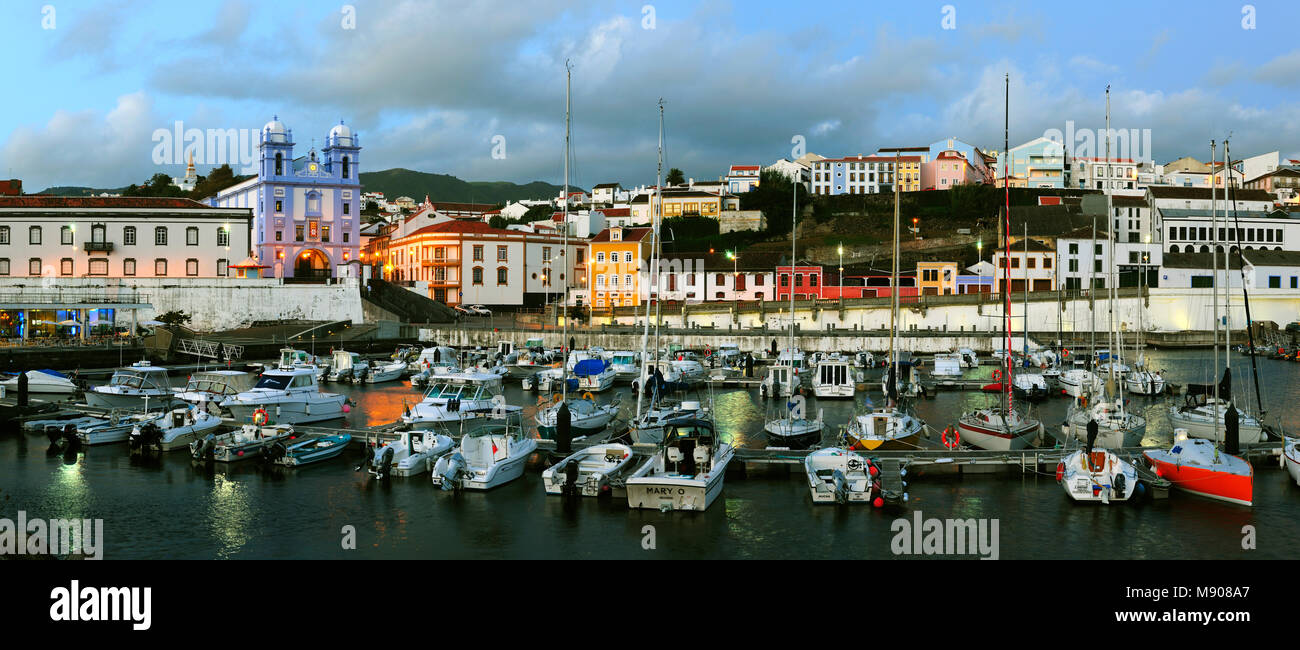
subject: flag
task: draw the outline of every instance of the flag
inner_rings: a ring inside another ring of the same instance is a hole
[[[498,446],[493,441],[492,446],[492,452],[494,455],[498,453]]]

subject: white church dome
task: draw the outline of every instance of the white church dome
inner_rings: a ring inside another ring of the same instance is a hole
[[[351,145],[353,135],[351,129],[341,122],[332,128],[329,133],[330,139],[338,144]]]
[[[264,125],[263,132],[269,141],[279,141],[283,142],[287,133],[284,124],[278,120],[278,115],[276,118]]]

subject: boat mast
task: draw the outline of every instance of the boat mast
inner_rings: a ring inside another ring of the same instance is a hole
[[[1237,214],[1234,193],[1232,202],[1233,218],[1233,224],[1236,235],[1239,266],[1242,279],[1242,289],[1246,323],[1247,339],[1250,350],[1251,364],[1257,402],[1257,418],[1262,421],[1264,413],[1259,383],[1251,314],[1250,309],[1249,296],[1246,283],[1246,260],[1239,240],[1240,234],[1240,224]],[[1227,190],[1231,189],[1231,168],[1230,155],[1228,151],[1228,143],[1225,139],[1225,173],[1229,175],[1225,190],[1225,225],[1227,221]]]
[[[894,210],[894,237],[891,273],[892,277],[892,302],[891,306],[889,366],[886,372],[887,382],[892,372],[892,386],[888,387],[896,392],[900,377],[897,365],[898,357],[896,332],[898,323],[899,301],[899,259],[900,246],[899,242],[900,234],[899,166],[901,162],[901,152],[896,149],[896,155],[892,178],[894,186],[895,203]]]
[[[660,341],[660,332],[662,323],[660,278],[663,252],[661,232],[663,219],[662,202],[662,189],[663,181],[657,178],[656,194],[657,202],[655,224],[654,253],[659,261],[652,270],[656,277],[654,298],[656,322],[654,346],[654,355],[658,356]],[[664,136],[664,123],[663,102],[662,97],[659,102],[660,114],[659,139],[660,159],[659,166],[662,171],[662,155]],[[656,368],[661,368],[663,359],[656,359]],[[683,321],[681,325],[685,327],[684,316],[685,312],[683,309]],[[669,359],[671,368],[670,355],[665,354]]]
[[[1013,368],[1011,342],[1011,286],[1010,263],[1011,255],[1010,240],[1009,165],[1010,154],[1009,149],[1009,72],[1005,75],[1004,104],[1004,247],[1005,253],[1003,274],[1004,278],[1003,296],[1004,300],[1004,325],[1005,343],[1004,347],[1006,367],[1002,386],[1006,407],[1004,421],[1014,411],[1013,395],[1011,388]]]
[[[641,351],[641,384],[637,393],[637,421],[642,417],[642,407],[646,384],[650,379],[648,372],[648,359],[647,348],[649,337],[649,297],[654,294],[658,275],[656,269],[659,226],[654,207],[651,204],[651,243],[650,270],[649,277],[650,285],[647,292],[646,311],[643,332]],[[663,101],[661,97],[658,104],[660,113],[659,128],[659,143],[656,192],[662,181],[663,149]],[[656,338],[658,333],[658,328],[656,324]]]
[[[794,349],[794,317],[795,311],[794,300],[795,270],[797,263],[797,189],[800,183],[796,182],[792,184],[792,228],[791,243],[792,247],[790,285],[790,308],[789,341],[788,345],[790,365],[789,373],[790,391],[794,396],[796,373]],[[787,408],[787,434],[790,430],[790,412]],[[777,361],[779,366],[779,353]]]
[[[1024,239],[1025,265],[1024,270],[1025,280],[1025,284],[1023,292],[1023,317],[1022,356],[1025,363],[1028,363],[1028,296],[1030,279],[1028,271],[1029,248],[1028,243],[1027,220],[1023,225]]]
[[[1213,414],[1214,440],[1218,442],[1221,423],[1219,412],[1219,386],[1218,369],[1219,357],[1218,353],[1219,325],[1217,234],[1214,229],[1217,222],[1217,210],[1214,171],[1216,144],[1213,138],[1210,143],[1211,149],[1210,167],[1211,203],[1211,234],[1212,242],[1211,246],[1212,258],[1212,310],[1214,322],[1213,339],[1213,370],[1211,374],[1214,395]]]
[[[567,266],[567,235],[569,227],[568,205],[569,201],[569,170],[570,148],[570,111],[571,107],[570,90],[571,71],[572,67],[570,61],[566,60],[565,137],[563,216],[562,254],[566,260],[560,267]],[[561,300],[562,317],[562,334],[561,345],[562,349],[567,349],[567,273],[562,273],[564,277],[563,292]],[[573,354],[574,350],[568,350],[561,366],[562,400],[567,401],[567,382],[568,376],[567,363],[569,356]],[[553,281],[553,276],[547,281]]]

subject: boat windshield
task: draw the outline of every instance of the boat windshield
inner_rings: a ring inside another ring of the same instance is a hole
[[[426,399],[431,398],[447,398],[460,397],[464,398],[468,396],[461,393],[468,387],[444,383],[435,383],[426,393]]]
[[[257,388],[279,390],[286,390],[292,382],[293,377],[289,375],[280,375],[264,374],[254,387]]]
[[[152,388],[157,386],[155,382],[145,374],[134,371],[120,371],[115,373],[110,380],[110,385],[115,386],[123,386],[133,388]]]
[[[635,364],[635,359],[634,355],[628,354],[626,355],[615,355],[612,360],[612,364],[627,365]]]

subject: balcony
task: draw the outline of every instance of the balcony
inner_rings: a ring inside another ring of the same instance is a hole
[[[84,242],[84,251],[88,253],[97,252],[112,253],[114,246],[112,242]]]

